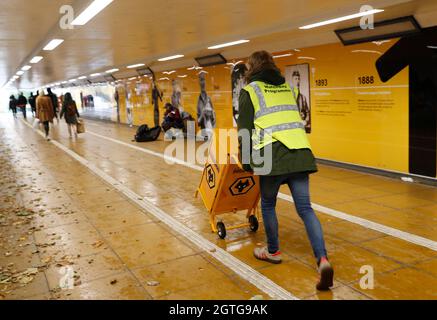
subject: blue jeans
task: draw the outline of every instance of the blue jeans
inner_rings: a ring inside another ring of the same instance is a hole
[[[295,173],[277,176],[260,176],[261,198],[261,204],[265,230],[267,239],[269,253],[274,253],[279,250],[278,222],[275,207],[280,186],[284,184],[288,184],[294,200],[296,209],[300,217],[303,221],[315,255],[317,259],[327,256],[322,228],[320,223],[311,205],[309,191],[309,175],[306,173]]]

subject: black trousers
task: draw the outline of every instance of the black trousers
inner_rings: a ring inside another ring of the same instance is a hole
[[[49,125],[49,121],[45,121],[43,122],[44,130],[47,137],[49,133],[49,127],[50,129]]]

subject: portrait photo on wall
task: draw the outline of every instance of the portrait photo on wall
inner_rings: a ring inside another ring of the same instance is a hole
[[[182,105],[182,91],[180,82],[176,79],[175,78],[172,82],[172,91],[171,102],[174,107],[178,109],[179,109],[180,112],[184,111],[184,109]]]
[[[232,71],[232,77],[231,75],[232,85],[232,93],[233,115],[233,121],[234,127],[237,127],[238,114],[239,110],[239,98],[241,89],[243,89],[246,85],[245,75],[247,71],[247,68],[245,64],[241,63],[236,65],[235,65]]]
[[[311,112],[310,89],[310,69],[309,64],[297,64],[297,65],[286,66],[285,73],[286,79],[292,88],[297,88],[299,93],[296,97],[296,99],[301,117],[305,124],[305,128],[307,133],[311,133]]]
[[[133,127],[133,109],[131,99],[132,94],[131,94],[129,86],[125,82],[125,100],[126,106],[127,122],[130,127]]]
[[[202,129],[201,134],[204,137],[212,135],[213,130],[216,126],[216,115],[211,98],[208,94],[206,90],[206,74],[202,72],[199,75],[200,94],[199,96],[197,106],[197,118],[199,127]]]

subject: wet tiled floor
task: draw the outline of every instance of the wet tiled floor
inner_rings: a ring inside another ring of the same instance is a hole
[[[11,299],[248,299],[256,295],[268,296],[260,290],[144,210],[57,147],[43,139],[21,121],[0,117],[1,226],[0,231],[0,298]],[[311,250],[303,225],[290,202],[279,199],[277,208],[280,224],[281,250],[284,255],[283,265],[271,265],[255,260],[252,254],[253,247],[264,242],[264,232],[252,233],[245,229],[229,231],[226,240],[220,240],[210,229],[207,212],[201,200],[193,197],[202,172],[180,165],[169,165],[163,159],[88,133],[81,135],[77,141],[69,139],[65,124],[53,129],[53,139],[70,149],[149,202],[299,298],[306,299],[437,299],[436,251],[317,211],[325,232],[328,251],[336,272],[335,286],[331,292],[321,293],[316,291],[317,272]],[[435,241],[437,237],[437,188],[408,183],[328,166],[320,166],[320,171],[311,177],[312,201],[316,204]],[[124,126],[87,120],[87,129],[92,132],[162,154],[169,142],[159,141],[143,145],[131,142],[135,130]],[[365,274],[359,272],[364,266],[371,266],[374,272],[374,288],[368,290],[359,284]],[[59,287],[71,271],[75,285],[65,291]],[[228,215],[224,218],[229,224],[242,220],[243,215]],[[284,187],[281,192],[290,194]]]

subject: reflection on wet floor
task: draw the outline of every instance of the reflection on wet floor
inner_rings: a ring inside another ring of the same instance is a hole
[[[1,164],[1,199],[0,296],[7,299],[245,299],[265,294],[203,251],[127,199],[76,161],[43,139],[19,120],[0,119]],[[329,293],[318,293],[315,288],[317,274],[309,243],[302,224],[290,202],[278,200],[281,246],[285,257],[283,265],[274,266],[255,260],[252,255],[253,246],[264,242],[264,232],[252,233],[244,229],[232,231],[224,242],[211,232],[206,211],[200,199],[193,198],[201,172],[179,165],[169,165],[159,158],[85,133],[76,141],[69,140],[66,128],[55,128],[53,138],[72,150],[151,203],[270,279],[299,298],[314,299],[435,299],[437,252],[322,213],[318,213],[325,232],[328,251],[336,270],[335,288]],[[321,165],[320,172],[312,176],[312,199],[315,203],[435,241],[437,237],[437,189]],[[87,120],[89,131],[162,153],[167,143],[162,141],[139,145],[131,142],[135,130],[127,127]],[[374,290],[364,289],[360,287],[361,267],[371,265],[375,274]],[[70,290],[61,290],[60,283],[71,270],[74,287]],[[241,220],[242,215],[230,215],[225,218],[231,224]]]

